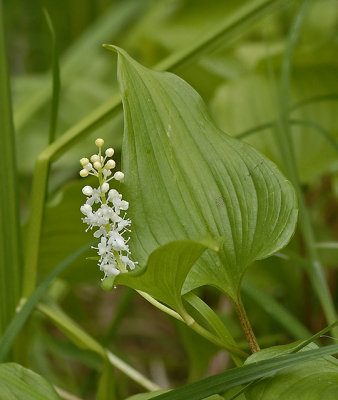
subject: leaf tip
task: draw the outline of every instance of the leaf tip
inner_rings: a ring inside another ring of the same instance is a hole
[[[102,47],[110,51],[118,53],[119,49],[117,46],[109,44],[102,44]]]

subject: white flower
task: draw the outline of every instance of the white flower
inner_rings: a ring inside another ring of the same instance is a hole
[[[135,269],[135,266],[137,263],[130,260],[128,256],[121,256],[121,259],[123,263],[126,267],[128,266],[131,270]]]
[[[82,158],[80,161],[82,168],[80,175],[85,177],[89,174],[97,177],[100,185],[96,188],[87,185],[83,187],[82,192],[87,198],[85,204],[80,207],[80,211],[84,214],[82,221],[88,225],[86,231],[95,227],[94,237],[101,240],[95,248],[99,256],[99,266],[104,275],[103,279],[109,276],[115,276],[122,272],[134,269],[137,262],[132,261],[129,257],[130,253],[128,244],[129,238],[124,238],[124,234],[131,231],[127,228],[131,225],[131,220],[126,218],[126,211],[129,207],[129,203],[122,199],[122,195],[115,189],[110,189],[108,182],[113,179],[120,180],[124,179],[124,174],[120,171],[116,172],[113,177],[107,178],[112,175],[111,169],[115,168],[116,164],[114,160],[107,160],[107,158],[112,157],[115,151],[111,148],[107,149],[104,158],[101,153],[104,142],[102,139],[97,139],[95,143],[98,147],[98,153],[91,156],[90,161],[86,158]]]
[[[121,234],[120,235],[117,231],[113,230],[108,233],[109,237],[108,243],[111,245],[114,250],[119,251],[125,251],[129,252],[129,248]]]
[[[89,215],[87,214],[92,213],[92,209],[91,205],[90,205],[86,203],[86,204],[80,207],[80,211],[85,215]]]
[[[103,234],[104,236],[107,232],[104,226],[100,226],[98,230],[95,231],[93,235],[96,238],[100,238]]]
[[[119,232],[126,228],[127,226],[131,225],[131,220],[129,219],[123,220],[125,219],[121,219],[117,224],[117,231]]]
[[[109,243],[107,243],[107,238],[105,237],[101,237],[101,241],[98,245],[98,254],[102,256],[111,251],[111,247]]]
[[[91,196],[87,199],[86,204],[93,205],[95,203],[97,203],[101,202],[100,194],[100,190],[99,188],[97,189],[93,189]]]
[[[100,265],[100,270],[104,272],[105,275],[104,278],[110,276],[116,276],[121,273],[120,272],[114,265],[115,264],[102,264],[104,265]]]

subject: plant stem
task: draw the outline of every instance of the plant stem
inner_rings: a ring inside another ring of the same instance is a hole
[[[157,308],[178,320],[185,323],[192,329],[206,339],[220,347],[223,348],[231,353],[241,357],[242,358],[247,358],[248,354],[236,346],[228,343],[215,335],[197,323],[190,315],[185,312],[186,315],[183,317],[175,311],[161,303],[148,294],[144,292],[136,290],[138,293],[153,305]]]
[[[240,295],[235,303],[235,300],[233,303],[243,329],[248,342],[253,353],[254,353],[260,350],[260,349],[248,318],[243,304]]]
[[[20,290],[22,270],[22,251],[20,232],[20,219],[18,199],[18,192],[19,182],[16,165],[15,138],[12,111],[12,104],[10,86],[10,77],[7,56],[8,52],[6,48],[5,34],[3,1],[0,0],[0,107],[1,147],[0,170],[1,193],[0,200],[0,277],[0,337],[5,330],[15,312],[15,308],[20,298]]]

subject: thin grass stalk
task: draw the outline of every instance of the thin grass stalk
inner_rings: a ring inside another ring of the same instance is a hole
[[[23,297],[27,297],[35,288],[38,264],[38,258],[40,239],[42,228],[43,212],[48,183],[48,171],[50,163],[58,158],[73,145],[101,125],[110,120],[121,107],[121,99],[114,97],[102,105],[86,118],[82,120],[45,149],[39,154],[36,164],[33,177],[33,187],[31,197],[31,205],[25,256]],[[285,3],[281,0],[265,1],[257,0],[245,5],[243,10],[234,17],[222,24],[195,44],[184,51],[170,56],[154,68],[161,70],[168,70],[173,71],[183,64],[208,50],[212,42],[233,38],[233,31],[237,34],[242,33],[249,27],[259,18],[266,14],[271,12]]]
[[[280,108],[279,118],[277,122],[277,129],[274,130],[286,171],[296,190],[299,201],[299,223],[309,260],[309,266],[308,273],[313,287],[323,309],[327,320],[329,324],[334,323],[337,319],[337,315],[324,273],[317,249],[310,217],[308,212],[298,176],[296,161],[293,148],[289,122],[289,100],[291,67],[293,55],[306,14],[313,0],[304,0],[290,30],[287,48],[283,59],[280,92],[278,104]],[[338,338],[338,331],[335,327],[333,334]]]
[[[60,93],[60,85],[61,87],[60,75],[59,60],[57,46],[56,36],[53,24],[47,9],[43,9],[46,21],[51,35],[52,43],[52,97],[50,109],[50,116],[49,133],[48,144],[54,143],[56,133],[58,116],[59,105]]]
[[[20,225],[20,219],[18,203],[18,192],[19,182],[16,165],[15,142],[14,127],[13,122],[9,72],[7,62],[7,55],[5,39],[5,30],[3,16],[3,5],[2,0],[0,0],[0,108],[1,146],[0,169],[1,192],[0,199],[0,235],[1,237],[0,246],[0,337],[16,311],[15,310],[18,303],[20,294],[22,262],[22,255]]]

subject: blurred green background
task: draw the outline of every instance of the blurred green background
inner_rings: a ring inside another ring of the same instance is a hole
[[[29,197],[35,160],[48,143],[49,115],[51,92],[51,74],[52,40],[42,9],[46,8],[54,25],[61,71],[61,93],[57,134],[58,138],[118,92],[115,57],[101,47],[101,43],[113,43],[125,49],[138,61],[150,67],[172,54],[188,48],[228,19],[234,18],[253,2],[249,0],[119,0],[73,0],[16,2],[4,1],[8,55],[12,79],[18,167],[20,175],[20,206],[24,227],[29,211]],[[296,0],[281,2],[278,8],[235,30],[204,53],[174,71],[201,94],[216,122],[222,130],[233,136],[244,135],[244,139],[272,159],[283,169],[283,163],[271,131],[278,115],[277,101],[282,61],[291,24],[301,3]],[[124,288],[106,294],[99,286],[100,274],[93,261],[81,260],[74,263],[53,286],[49,294],[78,322],[89,332],[164,387],[173,386],[222,370],[231,364],[228,358],[222,351],[214,358],[215,349],[183,326],[179,326]],[[337,241],[338,235],[338,102],[338,51],[337,31],[338,9],[336,0],[318,0],[312,2],[303,27],[292,65],[290,124],[298,170],[318,241]],[[119,162],[123,131],[123,118],[120,114],[72,147],[52,166],[39,262],[40,279],[59,262],[90,239],[84,230],[79,209],[83,201],[78,160],[92,151],[94,138],[103,136],[108,146],[114,147]],[[79,350],[58,331],[38,315],[26,329],[32,330],[30,352],[22,357],[22,363],[43,374],[53,382],[86,399],[92,399],[96,388],[99,364],[94,355]],[[247,281],[283,304],[312,331],[319,330],[325,324],[323,316],[311,292],[310,284],[301,267],[296,268],[285,259],[274,257],[255,264],[247,273]],[[257,306],[247,292],[244,297],[255,332],[262,347],[294,340],[261,306]],[[201,294],[209,304],[215,307],[227,322],[234,335],[244,342],[239,325],[226,298],[206,287]],[[333,293],[337,293],[337,251],[333,250],[320,250],[328,270],[329,283]],[[121,398],[136,392],[138,388],[120,375],[118,388]],[[296,233],[289,249],[298,248],[301,240]],[[193,351],[194,345],[202,349],[197,359]]]

